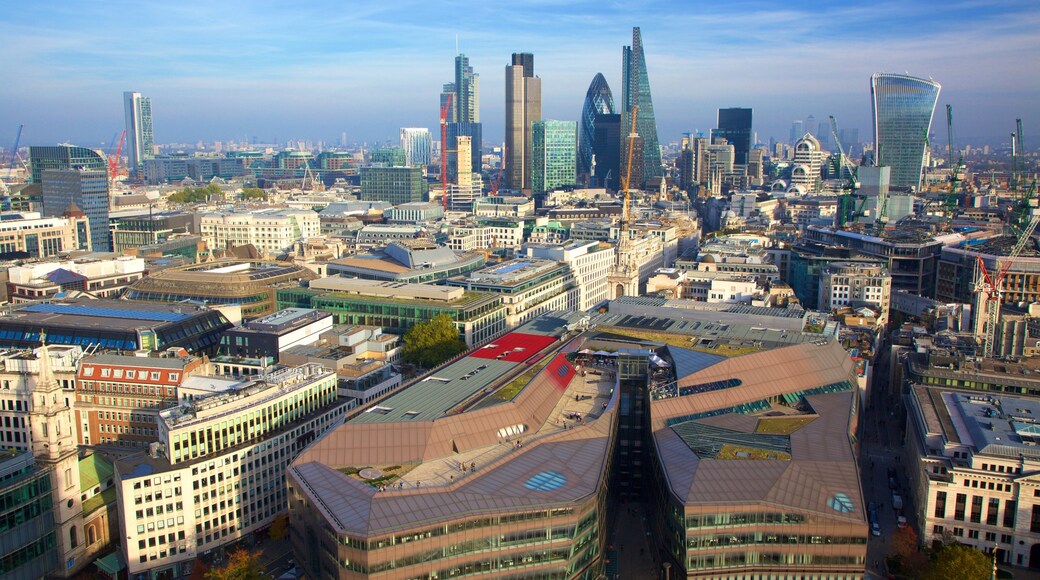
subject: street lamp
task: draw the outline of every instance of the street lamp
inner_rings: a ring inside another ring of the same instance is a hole
[[[665,576],[665,580],[670,580],[670,573],[671,563],[667,562],[666,561],[663,565]]]

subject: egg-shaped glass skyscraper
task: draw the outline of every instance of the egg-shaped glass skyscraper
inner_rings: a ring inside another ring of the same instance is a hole
[[[592,166],[594,146],[595,124],[596,114],[615,114],[613,97],[609,86],[602,73],[597,73],[587,91],[583,106],[578,137],[578,162],[577,169],[580,180],[587,182],[592,172]]]
[[[876,73],[871,76],[871,89],[874,123],[875,157],[878,166],[891,166],[890,187],[904,189],[919,188],[930,126],[941,86],[938,82],[900,74]]]

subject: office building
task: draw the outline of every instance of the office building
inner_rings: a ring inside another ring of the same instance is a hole
[[[66,208],[61,217],[43,217],[37,212],[3,212],[0,216],[0,254],[19,255],[23,254],[30,258],[47,258],[74,251],[90,251],[89,221],[80,209],[74,207]]]
[[[447,130],[447,141],[450,148],[448,152],[448,182],[457,184],[460,175],[470,173],[480,173],[482,166],[481,148],[482,138],[482,124],[473,122],[448,123]],[[459,152],[459,137],[468,137],[470,142],[468,156]]]
[[[604,374],[582,376],[574,366],[574,352],[565,352],[557,334],[526,329],[508,334],[387,399],[339,427],[295,460],[289,471],[291,539],[296,559],[308,577],[351,579],[484,576],[498,578],[597,578],[603,573],[607,532],[606,503],[619,403],[615,382]],[[562,332],[567,320],[552,326]]]
[[[402,128],[400,131],[400,137],[401,147],[405,152],[405,165],[411,167],[427,167],[431,162],[431,156],[432,144],[430,132],[428,128]]]
[[[412,283],[434,282],[481,268],[485,262],[484,256],[479,253],[455,251],[426,238],[384,240],[380,249],[348,256],[328,262],[327,271],[330,276],[340,275],[362,279]]]
[[[826,311],[832,311],[847,307],[868,306],[879,311],[879,323],[887,322],[890,304],[892,277],[882,265],[847,262],[834,262],[825,267],[820,274],[819,297],[817,303],[819,308]]]
[[[316,273],[296,263],[255,260],[224,259],[197,264],[162,269],[134,282],[126,291],[124,298],[131,301],[175,304],[188,302],[215,306],[238,305],[243,318],[250,319],[268,315],[277,312],[275,290],[280,287],[293,286],[318,277]]]
[[[531,189],[533,193],[541,193],[565,186],[572,186],[576,184],[576,164],[577,124],[573,121],[539,120],[532,124]]]
[[[178,389],[179,405],[160,411],[157,423],[160,436],[147,452],[124,457],[115,462],[115,481],[120,509],[120,539],[129,579],[189,576],[198,556],[242,539],[273,521],[287,506],[285,468],[306,445],[340,423],[354,402],[337,396],[336,373],[318,365],[279,369],[257,380],[243,381],[194,377]]]
[[[505,315],[501,296],[479,292],[466,292],[463,288],[454,287],[333,277],[311,281],[308,288],[282,289],[278,291],[279,305],[284,308],[292,307],[311,308],[331,312],[335,317],[335,324],[379,326],[386,332],[403,336],[409,329],[440,314],[447,314],[452,320],[466,344],[472,347],[487,341],[503,332]]]
[[[395,206],[403,203],[427,201],[427,187],[422,176],[422,169],[418,167],[361,167],[360,172],[360,200],[365,201],[385,201]]]
[[[577,310],[586,311],[606,301],[608,297],[607,273],[614,262],[615,249],[609,244],[598,242],[571,241],[560,244],[526,243],[523,247],[524,257],[561,262],[569,265],[577,285],[579,296]]]
[[[371,164],[375,166],[388,167],[402,167],[406,166],[406,152],[404,148],[400,147],[380,147],[371,149],[370,156]]]
[[[276,257],[292,249],[297,241],[320,235],[320,221],[315,211],[272,208],[246,212],[214,212],[204,213],[198,216],[198,233],[212,250],[227,249],[251,244],[262,254]],[[373,168],[374,171],[414,171],[406,168]],[[415,167],[416,172],[422,171]]]
[[[11,578],[43,578],[58,569],[60,554],[58,550],[53,513],[53,507],[58,500],[47,469],[37,465],[31,452],[7,448],[0,451],[0,496],[5,499],[4,512],[11,514],[5,520],[0,538],[0,552],[3,556],[0,572]]]
[[[821,193],[822,188],[822,171],[827,153],[823,151],[819,142],[812,134],[806,133],[797,142],[795,146],[794,161],[791,171],[790,183],[787,190],[805,194]]]
[[[613,191],[619,190],[622,178],[621,169],[621,129],[622,123],[620,114],[596,114],[593,129],[593,155],[596,161],[594,177],[592,181],[594,185]]]
[[[97,344],[96,348],[129,351],[140,351],[145,354],[181,347],[192,353],[209,353],[214,349],[222,333],[233,325],[221,312],[194,306],[138,303],[108,299],[89,299],[81,298],[25,306],[15,309],[8,315],[0,318],[0,347],[27,348],[38,345],[41,332],[45,332],[49,341],[54,344],[87,346]]]
[[[580,182],[590,185],[595,185],[589,182],[591,175],[601,175],[595,170],[601,161],[595,157],[595,142],[596,120],[599,115],[611,115],[615,113],[613,97],[607,82],[601,73],[597,73],[587,91],[583,105],[578,138],[578,147],[577,170]]]
[[[678,578],[733,579],[753,577],[863,578],[868,536],[855,447],[859,398],[853,361],[836,340],[820,344],[804,343],[727,359],[668,346],[668,356],[685,371],[676,370],[677,381],[655,379],[650,386],[649,408],[653,482],[655,536],[666,542],[662,549]],[[782,421],[799,425],[779,436],[770,424],[773,408],[785,409]],[[642,316],[643,325],[653,325],[657,320]]]
[[[996,563],[1035,568],[1040,564],[1040,505],[1035,504],[1040,488],[1033,477],[1040,468],[1037,428],[1033,418],[1040,413],[1040,405],[1035,398],[1005,394],[960,392],[932,386],[914,385],[906,397],[909,409],[905,453],[915,514],[922,542],[942,541],[951,536],[953,541],[989,552],[995,550]]]
[[[634,158],[633,164],[638,166],[638,181],[634,178],[637,174],[634,167],[632,187],[643,187],[643,183],[652,183],[656,186],[663,174],[660,148],[652,99],[641,35],[639,27],[634,27],[632,45],[623,47],[623,93],[621,110],[622,116],[622,124],[623,156],[627,154],[628,136],[631,131],[632,112],[638,107],[635,130],[642,147],[641,155]]]
[[[503,187],[514,190],[529,192],[531,188],[531,160],[533,143],[532,126],[534,121],[541,119],[541,79],[534,75],[534,55],[529,53],[513,53],[512,64],[506,67],[505,94],[505,162]]]
[[[722,137],[735,147],[734,163],[746,166],[749,162],[749,154],[752,143],[752,108],[726,108],[718,110],[718,125],[711,135]]]
[[[108,165],[105,156],[99,152],[87,148],[64,145],[51,147],[30,147],[30,159],[33,182],[41,184],[43,207],[43,216],[60,217],[74,204],[89,219],[91,248],[96,251],[110,251]]]
[[[145,277],[145,260],[138,258],[125,256],[113,259],[84,258],[68,261],[37,262],[9,268],[7,285],[9,300],[13,303],[31,302],[52,299],[59,294],[65,295],[78,291],[92,297],[103,298],[117,298],[129,285]]]
[[[74,406],[77,443],[86,446],[108,446],[142,450],[159,439],[156,423],[161,410],[177,404],[177,390],[188,377],[209,372],[208,360],[204,357],[176,353],[172,351],[161,357],[141,357],[128,355],[100,354],[84,358],[78,365]]]
[[[474,73],[467,56],[461,53],[455,57],[455,79],[454,84],[456,97],[454,98],[452,106],[455,112],[455,122],[462,123],[480,123],[479,106],[479,74]]]
[[[332,314],[311,309],[293,308],[286,308],[264,317],[249,321],[227,331],[221,339],[216,361],[223,357],[259,359],[264,367],[279,362],[280,353],[294,346],[314,344],[319,341],[320,335],[333,327]]]
[[[143,246],[163,243],[173,235],[191,233],[194,229],[194,214],[187,212],[162,212],[112,218],[112,226],[113,250],[117,254]]]
[[[938,82],[900,74],[876,73],[871,76],[871,92],[873,112],[876,165],[892,167],[890,187],[905,190],[911,188],[919,190],[931,123],[941,86]]]
[[[144,161],[153,157],[153,133],[151,103],[150,97],[143,97],[139,92],[123,92],[124,105],[126,140],[128,159],[128,167],[133,175],[139,175]]]
[[[576,310],[580,301],[580,293],[571,265],[553,260],[533,258],[516,258],[516,259],[493,265],[465,276],[460,276],[447,280],[448,285],[464,288],[469,292],[499,295],[505,308],[506,329],[513,329],[545,312],[555,310]]]

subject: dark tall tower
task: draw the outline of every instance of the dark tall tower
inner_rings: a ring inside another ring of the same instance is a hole
[[[714,135],[723,137],[734,146],[734,164],[747,165],[751,146],[752,128],[752,108],[727,108],[718,110],[718,125]]]
[[[513,53],[512,64],[506,67],[505,105],[505,187],[509,189],[529,191],[531,187],[532,126],[534,121],[541,119],[541,89],[540,78],[534,76],[534,56],[529,53]]]
[[[594,184],[608,189],[617,190],[620,184],[621,156],[621,114],[597,114],[594,121],[593,150],[596,160]]]
[[[605,79],[601,73],[597,73],[588,89],[583,106],[578,136],[578,146],[577,169],[579,182],[587,183],[592,171],[592,164],[594,152],[595,120],[599,114],[614,114],[614,103],[610,89]]]
[[[656,183],[663,174],[655,117],[639,27],[634,27],[632,45],[623,47],[623,76],[622,123],[623,155],[627,155],[627,138],[632,110],[638,106],[636,131],[642,144],[641,162],[638,173],[640,178],[636,180],[637,172],[633,167],[632,185],[641,185],[645,182],[652,180]]]

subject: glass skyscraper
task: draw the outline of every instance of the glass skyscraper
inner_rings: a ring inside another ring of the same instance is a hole
[[[642,144],[642,163],[637,175],[637,168],[633,168],[632,186],[638,186],[652,180],[656,184],[663,174],[660,149],[650,88],[641,38],[640,29],[634,26],[632,45],[623,47],[623,80],[622,119],[623,159],[627,158],[627,139],[632,110],[638,106],[636,131]]]
[[[752,134],[752,108],[727,108],[718,110],[718,122],[717,129],[713,132],[713,136],[723,137],[734,146],[734,163],[744,165],[748,164],[748,158],[751,146]]]
[[[871,90],[874,124],[875,157],[877,165],[891,167],[890,188],[919,188],[930,126],[941,87],[938,82],[900,74],[876,73],[871,76]]]
[[[546,192],[565,185],[574,185],[576,180],[576,157],[577,123],[573,121],[540,120],[534,122],[532,128],[533,154],[531,166],[531,190],[536,193]]]
[[[128,167],[131,173],[137,175],[143,167],[144,160],[153,158],[153,137],[151,103],[149,97],[143,97],[139,92],[124,92],[124,102],[126,137],[126,145],[128,153]]]
[[[466,55],[460,53],[455,59],[455,78],[454,85],[456,97],[452,105],[456,113],[454,122],[469,123],[476,123],[480,121],[479,114],[479,74],[474,73]]]
[[[111,251],[111,240],[109,226],[109,197],[108,164],[104,155],[97,151],[82,147],[64,145],[60,146],[30,146],[30,164],[33,182],[41,184],[41,193],[43,205],[43,215],[50,217],[60,217],[73,203],[82,210],[89,222],[92,249],[96,251]]]
[[[577,170],[582,179],[586,179],[592,172],[592,164],[594,153],[595,119],[598,114],[614,114],[614,104],[611,91],[602,73],[597,73],[587,91],[582,111],[580,129],[578,135],[578,149]]]

